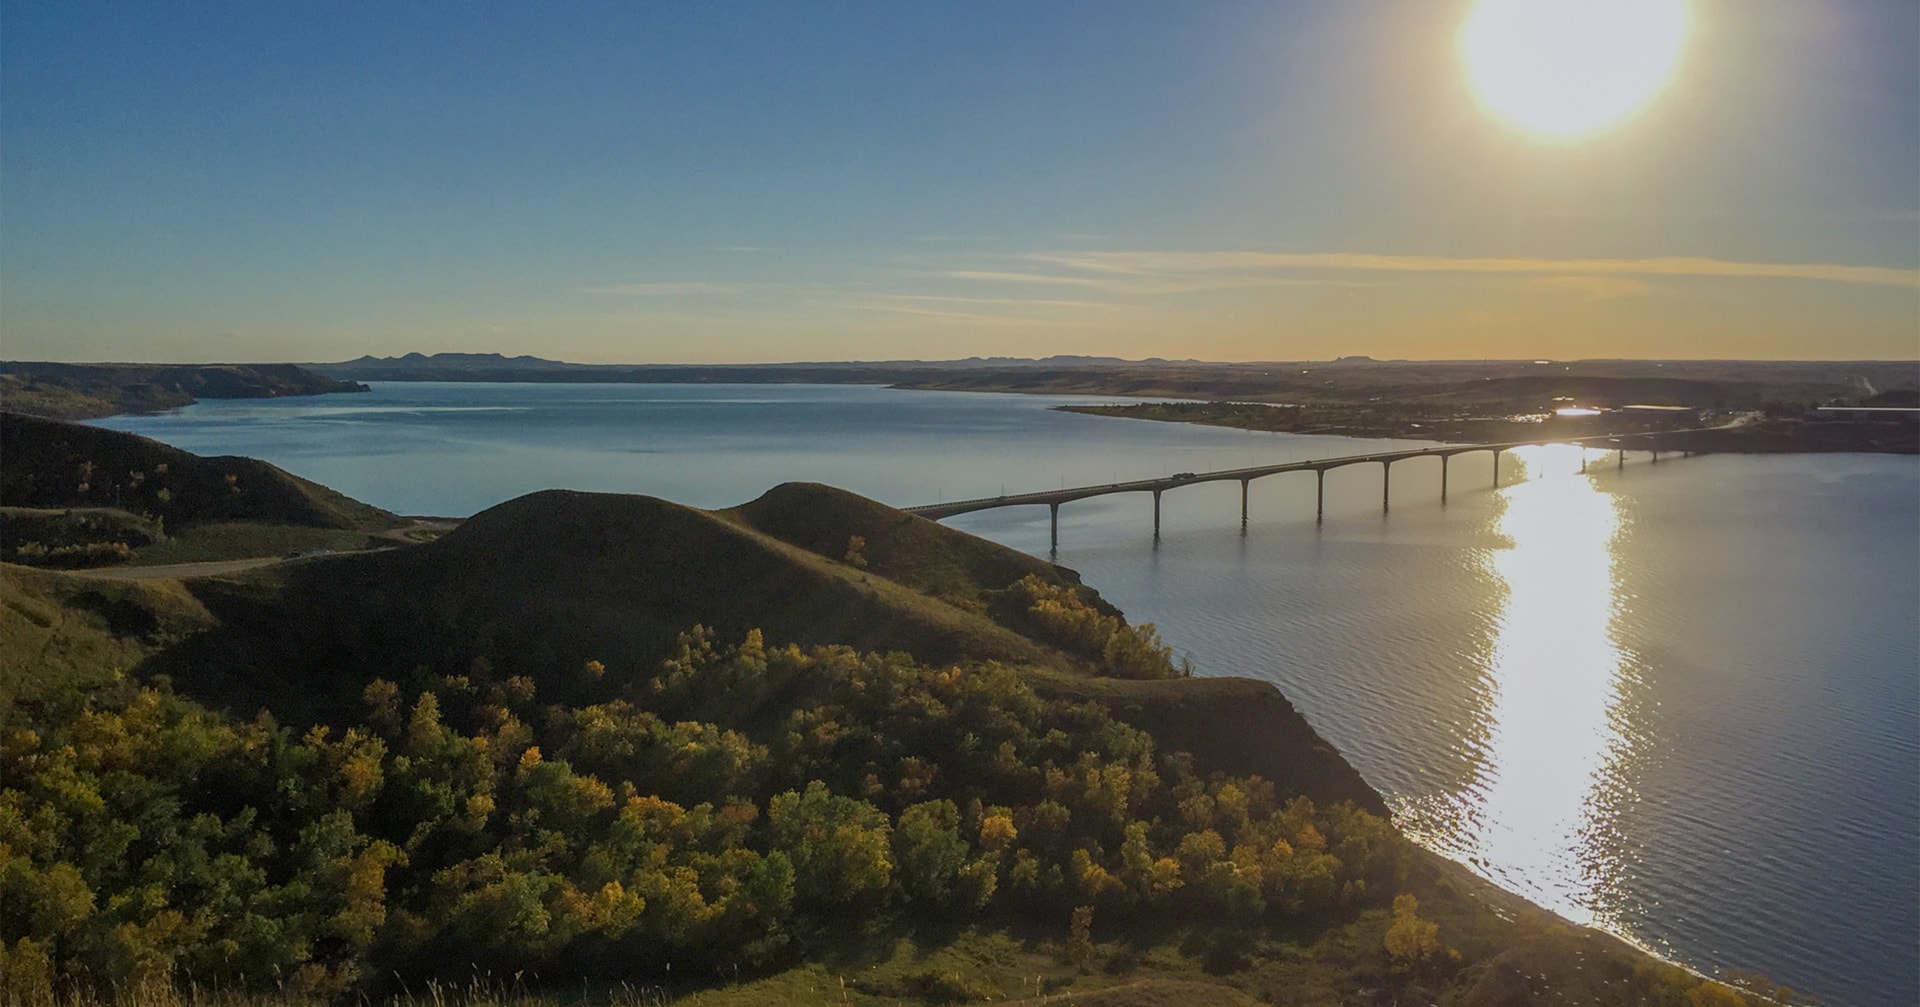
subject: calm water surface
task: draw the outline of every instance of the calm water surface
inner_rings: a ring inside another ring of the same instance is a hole
[[[1920,462],[1881,456],[1717,457],[1660,462],[1595,455],[1585,475],[1578,448],[1541,447],[1504,458],[1498,491],[1485,454],[1455,460],[1443,508],[1436,460],[1395,465],[1393,514],[1381,515],[1379,469],[1358,466],[1329,473],[1327,523],[1314,525],[1312,478],[1286,475],[1256,482],[1243,535],[1237,484],[1206,484],[1167,494],[1157,544],[1147,495],[1088,500],[1063,507],[1059,557],[1139,621],[1152,621],[1204,671],[1273,680],[1387,797],[1412,835],[1539,903],[1705,969],[1752,968],[1836,1004],[1920,1003]],[[463,516],[520,493],[549,487],[642,492],[708,508],[743,502],[782,480],[826,481],[899,505],[1379,450],[1383,442],[1267,434],[1056,413],[1049,406],[1084,399],[918,392],[839,386],[608,386],[380,384],[368,395],[204,403],[173,414],[102,421],[198,452],[255,455],[390,510]],[[949,523],[1039,555],[1048,548],[1045,508],[962,515]]]

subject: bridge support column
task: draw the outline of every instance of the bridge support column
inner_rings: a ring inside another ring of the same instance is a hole
[[[1159,540],[1161,523],[1161,490],[1153,490],[1153,532],[1155,540]]]
[[[1493,477],[1492,484],[1496,489],[1499,484],[1499,471],[1500,451],[1497,449],[1493,451]]]
[[[1249,510],[1248,504],[1250,480],[1242,479],[1241,505],[1241,523],[1243,528],[1248,524]]]
[[[1448,472],[1450,459],[1450,455],[1442,455],[1442,476],[1440,490],[1440,499],[1443,504],[1447,501],[1448,487]]]
[[[1056,553],[1058,549],[1058,523],[1059,503],[1050,503],[1051,545],[1051,550]]]
[[[1325,469],[1316,469],[1316,523],[1322,522],[1324,517],[1324,489]]]
[[[1391,462],[1382,462],[1383,468],[1383,485],[1382,508],[1383,514],[1389,512],[1390,506],[1390,468]]]

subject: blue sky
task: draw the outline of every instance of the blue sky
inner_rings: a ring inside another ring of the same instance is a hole
[[[1905,0],[1690,0],[1692,28],[1673,81],[1634,117],[1581,143],[1543,143],[1490,116],[1468,93],[1454,43],[1466,2],[802,4],[76,4],[12,1],[0,13],[0,354],[19,360],[328,360],[420,350],[502,351],[599,362],[872,359],[1084,353],[1224,359],[1316,359],[1357,352],[1386,357],[1920,357],[1920,6]]]

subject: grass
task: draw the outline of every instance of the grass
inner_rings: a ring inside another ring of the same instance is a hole
[[[112,683],[163,648],[211,625],[213,616],[176,581],[122,582],[84,579],[65,574],[0,564],[0,724],[11,719],[18,704],[59,701]]]
[[[335,1007],[342,1002],[338,997],[288,981],[271,990],[242,990],[202,986],[192,981],[175,981],[162,978],[105,990],[77,987],[56,989],[47,984],[10,982],[0,977],[0,1007]],[[418,990],[407,989],[379,998],[361,996],[352,1001],[361,1007],[633,1007],[663,1007],[672,1001],[662,988],[626,984],[560,993],[536,993],[519,977],[475,976],[462,983],[429,982]]]
[[[807,483],[788,483],[773,488],[757,500],[718,514],[835,562],[848,560],[850,543],[857,536],[862,541],[858,552],[865,569],[895,582],[968,611],[986,612],[991,594],[1031,574],[1051,583],[1078,585],[1078,576],[1063,568],[833,487]],[[1081,587],[1084,596],[1098,598],[1093,590]]]
[[[1450,900],[1432,895],[1441,944],[1481,963],[1465,968],[1448,957],[1410,971],[1394,969],[1383,950],[1386,914],[1376,910],[1308,932],[1287,933],[1283,928],[1238,929],[1230,923],[1170,924],[1102,937],[1096,917],[1092,956],[1083,969],[1066,960],[1063,937],[1026,924],[964,927],[927,936],[862,934],[853,926],[842,949],[762,978],[658,975],[616,983],[543,985],[536,976],[475,973],[463,981],[433,982],[345,1000],[363,1007],[814,1007],[895,1007],[990,1002],[1077,1007],[1245,1007],[1259,1003],[1308,1007],[1439,1002],[1454,1007],[1686,1004],[1697,977],[1639,954],[1604,935],[1572,927],[1532,907],[1504,917],[1486,902]],[[159,977],[133,986],[100,990],[0,979],[0,1007],[326,1007],[343,1001],[302,983],[299,974],[269,990],[203,988],[190,980]],[[1774,989],[1763,981],[1741,993],[1748,1005],[1785,1004],[1766,995]]]
[[[345,552],[396,545],[391,541],[362,531],[250,522],[225,522],[190,527],[163,540],[136,550],[132,562],[136,566],[163,565],[271,556],[322,549],[332,552]]]

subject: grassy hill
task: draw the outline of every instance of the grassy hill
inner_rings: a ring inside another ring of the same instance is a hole
[[[38,565],[86,566],[128,561],[168,563],[276,554],[300,548],[358,549],[368,547],[370,535],[402,525],[402,519],[254,458],[204,457],[129,433],[0,411],[0,546],[5,559]]]
[[[0,470],[0,506],[42,508],[112,507],[163,519],[175,527],[199,523],[246,520],[337,529],[388,527],[397,522],[393,515],[249,457],[202,457],[135,434],[5,412],[0,413],[0,448],[6,463]]]
[[[754,501],[720,513],[751,528],[831,560],[845,561],[851,551],[857,553],[864,568],[916,591],[969,611],[986,612],[995,594],[1027,576],[1075,589],[1092,605],[1111,614],[1115,612],[1072,571],[839,489],[812,483],[788,483],[775,487]]]
[[[144,661],[169,646],[212,628],[215,620],[178,581],[120,582],[86,580],[65,574],[0,564],[0,731],[20,727],[27,708],[79,702],[89,693],[121,681]]]
[[[622,670],[647,666],[668,652],[678,634],[699,623],[732,640],[755,626],[779,643],[844,643],[861,649],[906,651],[931,662],[967,658],[1052,663],[1066,658],[976,613],[960,610],[851,565],[835,562],[704,511],[645,497],[546,490],[484,510],[438,541],[398,551],[316,559],[236,581],[193,582],[193,589],[223,621],[223,628],[177,656],[176,681],[241,706],[283,701],[285,684],[259,678],[253,670],[261,666],[310,681],[399,674],[419,665],[456,674],[481,657],[507,673],[540,675],[595,659]],[[357,700],[357,691],[343,687],[297,697],[298,713],[322,718]]]
[[[573,682],[552,672],[600,660],[614,673],[637,673],[668,655],[681,631],[699,623],[727,641],[758,628],[771,644],[843,644],[864,651],[901,651],[926,664],[992,659],[1031,668],[1037,688],[1048,694],[1111,703],[1120,719],[1174,738],[1208,770],[1256,772],[1323,800],[1350,800],[1384,813],[1383,801],[1269,684],[1237,679],[1140,682],[1090,676],[1088,663],[989,615],[984,597],[1031,573],[1076,586],[1079,577],[1069,571],[843,491],[797,484],[778,488],[747,507],[715,514],[647,497],[558,491],[536,493],[490,508],[437,541],[404,550],[314,559],[241,578],[194,581],[191,590],[221,627],[153,659],[146,670],[168,673],[178,687],[243,717],[264,706],[290,722],[339,720],[358,707],[360,686],[373,676],[403,677],[417,668],[459,675],[481,658],[500,675],[529,674],[558,696],[569,697]],[[804,526],[820,542],[841,542],[862,531],[873,534],[867,568],[828,558],[739,523],[743,511],[789,534]],[[923,582],[936,570],[948,601],[888,578],[883,568]]]

